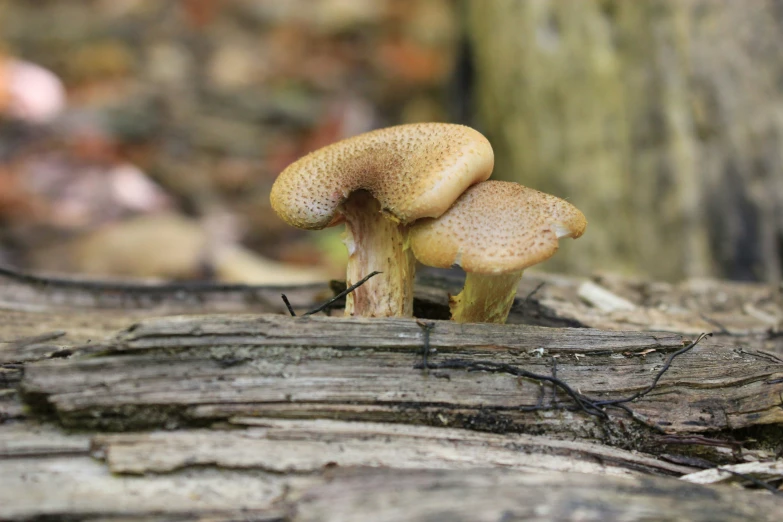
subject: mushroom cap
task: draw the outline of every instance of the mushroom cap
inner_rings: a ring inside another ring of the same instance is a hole
[[[488,140],[476,130],[462,125],[435,123],[424,123],[395,126],[365,133],[316,150],[287,167],[278,177],[272,188],[270,199],[273,209],[289,224],[304,229],[321,229],[340,222],[339,206],[356,190],[368,190],[380,203],[382,208],[392,219],[406,224],[424,217],[436,217],[442,214],[466,188],[490,177],[494,164],[494,155]]]
[[[557,251],[559,237],[579,237],[584,231],[587,223],[583,214],[574,206],[562,199],[512,182],[485,181],[467,189],[450,209],[437,219],[424,219],[412,226],[410,232],[411,247],[417,259],[425,265],[444,268],[459,265],[467,272],[490,274],[497,274],[521,270],[548,259]]]

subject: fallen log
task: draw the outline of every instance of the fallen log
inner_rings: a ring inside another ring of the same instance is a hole
[[[28,363],[21,386],[30,405],[53,415],[68,428],[123,431],[140,429],[202,426],[237,416],[385,421],[476,429],[501,433],[547,434],[605,443],[613,446],[659,453],[693,435],[722,434],[733,437],[747,429],[783,423],[783,363],[765,355],[707,339],[673,360],[668,360],[690,342],[677,334],[546,328],[517,325],[487,325],[393,319],[294,318],[278,315],[158,317],[137,323],[104,343],[74,348],[72,358]],[[742,437],[723,446],[742,445]],[[429,356],[423,365],[425,346]]]
[[[453,520],[574,519],[607,520],[666,519],[689,520],[778,520],[783,499],[742,490],[686,484],[672,477],[692,470],[644,455],[594,444],[515,434],[501,435],[462,430],[373,423],[236,418],[222,429],[105,434],[65,434],[55,428],[28,423],[0,426],[0,518],[13,521],[64,519],[79,520],[292,520]]]
[[[283,474],[252,470],[192,468],[173,473],[136,476],[110,474],[103,465],[87,456],[0,460],[3,486],[0,490],[0,516],[10,521],[67,519],[71,520],[208,521],[256,520],[317,521],[402,520],[418,521],[437,520],[473,521],[478,520],[672,520],[719,521],[746,520],[777,521],[783,505],[782,499],[726,488],[717,488],[685,483],[675,479],[649,476],[619,476],[561,472],[526,472],[502,468],[461,470],[443,469],[338,468],[331,466],[312,474]]]
[[[674,476],[698,482],[727,482],[774,490],[779,484],[783,418],[783,341],[774,323],[780,310],[774,288],[762,285],[716,284],[661,285],[595,277],[585,291],[582,279],[533,276],[522,283],[508,325],[459,325],[439,320],[459,280],[424,276],[416,290],[418,320],[289,317],[279,294],[284,291],[298,314],[328,297],[325,285],[285,289],[257,289],[246,310],[260,313],[239,315],[246,290],[236,287],[196,294],[172,287],[169,292],[115,288],[107,299],[100,288],[14,283],[0,299],[0,519],[260,520],[479,519],[547,518],[732,520],[737,519],[777,520],[783,504],[770,494],[683,483]],[[694,333],[710,329],[717,335],[701,341]]]

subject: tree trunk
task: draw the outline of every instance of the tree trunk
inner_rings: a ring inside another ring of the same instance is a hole
[[[649,274],[662,280],[714,275],[743,280],[780,281],[783,235],[783,95],[778,87],[783,70],[783,45],[780,3],[770,0],[747,3],[724,0],[652,0],[648,1],[594,0],[563,2],[552,0],[467,0],[466,11],[476,67],[478,117],[496,151],[496,177],[510,179],[567,198],[584,212],[590,224],[583,240],[565,246],[546,266],[579,271],[608,270]]]

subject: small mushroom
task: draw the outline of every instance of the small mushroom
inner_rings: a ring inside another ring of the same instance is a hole
[[[395,126],[363,134],[322,148],[294,162],[281,173],[273,185],[270,198],[273,209],[289,224],[303,229],[321,229],[344,222],[346,226],[344,240],[349,252],[346,283],[351,286],[373,271],[381,272],[347,296],[345,315],[379,317],[412,315],[415,261],[408,245],[408,224],[425,217],[439,217],[469,186],[489,178],[494,164],[494,155],[490,144],[483,135],[471,128],[454,124],[425,123]]]
[[[438,218],[421,220],[411,227],[410,236],[411,245],[416,258],[425,265],[444,268],[459,265],[467,272],[464,288],[458,295],[450,297],[451,319],[458,322],[505,323],[524,269],[550,258],[558,250],[558,239],[564,237],[578,238],[584,231],[587,223],[584,216],[576,207],[557,197],[534,190],[515,183],[499,181],[486,181],[467,189],[448,211]]]

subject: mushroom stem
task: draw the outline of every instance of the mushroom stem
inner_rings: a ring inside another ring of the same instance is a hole
[[[462,323],[475,322],[494,323],[503,324],[506,320],[523,274],[523,270],[519,270],[502,274],[489,274],[467,273],[464,287],[458,295],[450,297],[450,303],[451,317],[453,321]]]
[[[415,272],[415,260],[408,242],[408,227],[391,220],[382,212],[379,202],[365,190],[353,192],[343,204],[342,212],[346,225],[344,241],[349,253],[346,282],[349,287],[373,271],[382,272],[346,296],[345,315],[369,317],[410,317],[413,313],[413,279]]]

